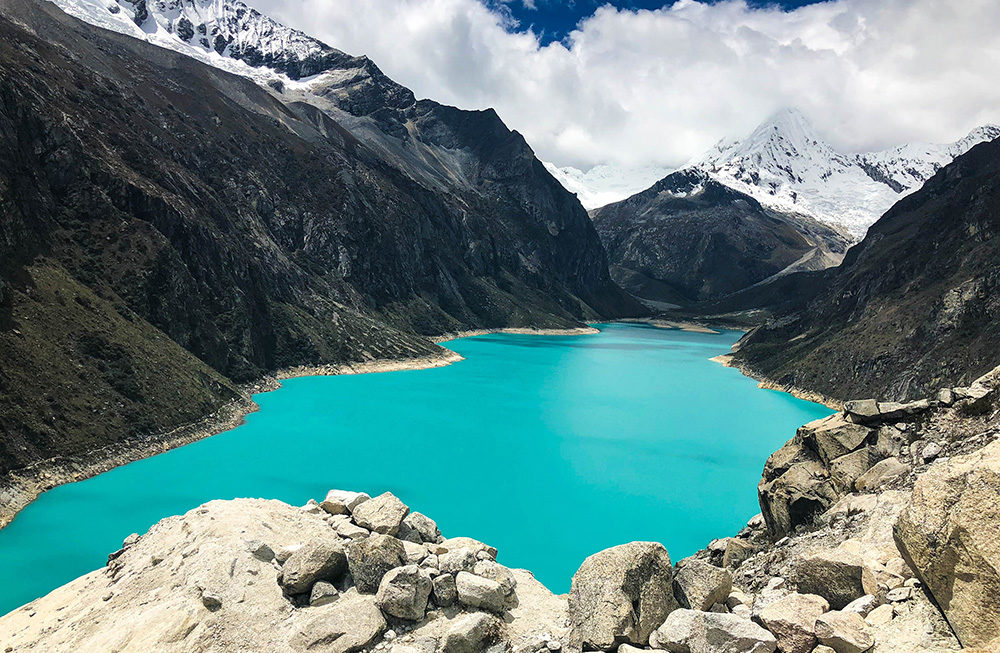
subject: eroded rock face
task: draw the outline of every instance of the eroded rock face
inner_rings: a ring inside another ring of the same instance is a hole
[[[836,609],[841,609],[856,599],[868,594],[876,593],[878,588],[872,571],[859,555],[841,550],[823,550],[801,560],[794,566],[792,579],[800,593],[819,595],[828,601],[830,605]]]
[[[910,503],[899,518],[893,531],[900,550],[944,611],[963,646],[987,648],[1000,645],[1000,440],[972,454],[937,463],[917,480]]]
[[[380,583],[375,599],[376,605],[387,614],[401,619],[412,620],[418,620],[423,618],[427,607],[427,602],[432,590],[432,582],[429,574],[421,570],[415,565],[394,568],[385,574]]]
[[[606,549],[587,558],[573,577],[569,600],[569,614],[573,641],[589,648],[604,649],[623,643],[642,645],[647,643],[651,632],[661,624],[670,612],[677,607],[672,591],[673,570],[668,553],[661,544],[648,542],[634,542]]]

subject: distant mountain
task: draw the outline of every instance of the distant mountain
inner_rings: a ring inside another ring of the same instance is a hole
[[[735,359],[750,370],[779,383],[818,392],[839,399],[866,397],[898,399],[924,397],[939,387],[965,385],[995,367],[1000,359],[1000,208],[1000,139],[977,145],[934,174],[919,190],[899,201],[869,229],[863,241],[851,248],[840,266],[823,272],[791,275],[765,296],[773,303],[774,318],[749,332],[739,344]],[[744,296],[749,308],[759,308],[761,296]],[[722,310],[737,310],[739,295]]]
[[[54,457],[68,461],[190,423],[240,395],[236,386],[281,368],[442,355],[425,336],[463,329],[511,326],[571,326],[641,308],[610,280],[605,251],[584,208],[545,171],[521,135],[508,129],[493,111],[466,111],[415,98],[366,59],[346,56],[229,0],[96,5],[80,0],[71,6],[123,32],[150,36],[138,40],[73,19],[48,1],[0,0],[0,381],[0,474]],[[215,62],[258,72],[239,77],[175,51],[194,48]],[[152,46],[147,40],[171,42],[172,49]]]
[[[941,167],[976,144],[1000,136],[1000,127],[990,125],[978,128],[956,143],[941,145],[906,145],[886,151],[861,154],[845,154],[836,151],[817,134],[803,114],[793,109],[784,109],[759,125],[749,137],[735,141],[722,141],[690,166],[707,173],[718,181],[755,198],[766,206],[790,213],[801,213],[825,222],[843,227],[856,237],[862,237],[869,226],[900,198],[918,188]]]
[[[849,243],[848,238],[835,229],[804,216],[787,214],[765,207],[754,198],[720,183],[701,170],[687,169],[670,174],[648,189],[625,200],[593,210],[592,217],[612,263],[612,277],[630,292],[648,301],[671,304],[685,304],[712,299],[738,291],[778,275],[802,269],[820,269],[839,263]]]
[[[545,162],[546,169],[568,190],[575,193],[585,208],[589,210],[601,207],[624,199],[647,188],[670,173],[673,169],[662,167],[623,167],[608,165],[596,165],[585,172],[573,167],[558,167],[551,163]]]

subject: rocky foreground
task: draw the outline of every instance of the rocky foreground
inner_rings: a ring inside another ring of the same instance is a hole
[[[443,538],[434,522],[388,493],[378,496],[334,490],[322,501],[297,508],[274,500],[213,501],[182,516],[164,519],[143,536],[131,535],[105,566],[1,618],[0,637],[7,651],[281,651],[425,653],[664,650],[679,653],[929,653],[962,649],[1000,651],[1000,449],[995,371],[968,387],[942,390],[934,399],[908,403],[848,402],[843,413],[806,425],[768,461],[759,489],[763,511],[735,536],[714,541],[704,550],[673,565],[666,548],[654,542],[631,542],[591,555],[575,573],[569,595],[554,596],[528,572],[497,564],[495,548],[467,537]]]

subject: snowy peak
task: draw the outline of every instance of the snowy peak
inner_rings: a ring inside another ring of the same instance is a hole
[[[755,198],[762,204],[785,212],[800,213],[845,229],[858,237],[901,197],[917,189],[939,169],[978,143],[1000,137],[1000,128],[990,125],[980,127],[955,143],[939,145],[914,144],[880,152],[860,154],[846,154],[838,152],[818,135],[804,115],[795,109],[784,109],[758,126],[746,139],[721,142],[690,166],[704,171],[720,182]]]
[[[609,165],[598,165],[586,171],[573,167],[558,167],[551,163],[544,162],[546,169],[569,191],[575,193],[583,206],[588,210],[598,208],[620,201],[648,188],[671,173],[674,169],[658,166],[636,167],[621,167]]]

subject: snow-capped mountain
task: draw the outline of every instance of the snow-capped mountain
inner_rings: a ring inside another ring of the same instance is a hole
[[[586,209],[595,209],[627,198],[649,187],[672,172],[672,168],[655,166],[645,167],[621,167],[609,165],[598,165],[586,171],[573,167],[560,167],[545,161],[545,167],[566,189],[576,194]]]
[[[287,27],[237,0],[52,0],[64,11],[89,23],[172,49],[220,68],[265,82],[276,79],[290,84],[330,70],[364,69],[371,63],[364,57],[353,57],[333,48],[297,30]]]
[[[786,212],[799,212],[846,229],[858,238],[889,208],[902,197],[918,188],[941,167],[980,142],[1000,137],[1000,127],[990,125],[978,128],[957,142],[943,145],[911,144],[885,151],[859,154],[845,154],[836,151],[817,134],[805,116],[795,109],[784,109],[759,125],[749,137],[735,141],[722,141],[689,166],[706,172],[718,181],[753,197],[765,205]]]

